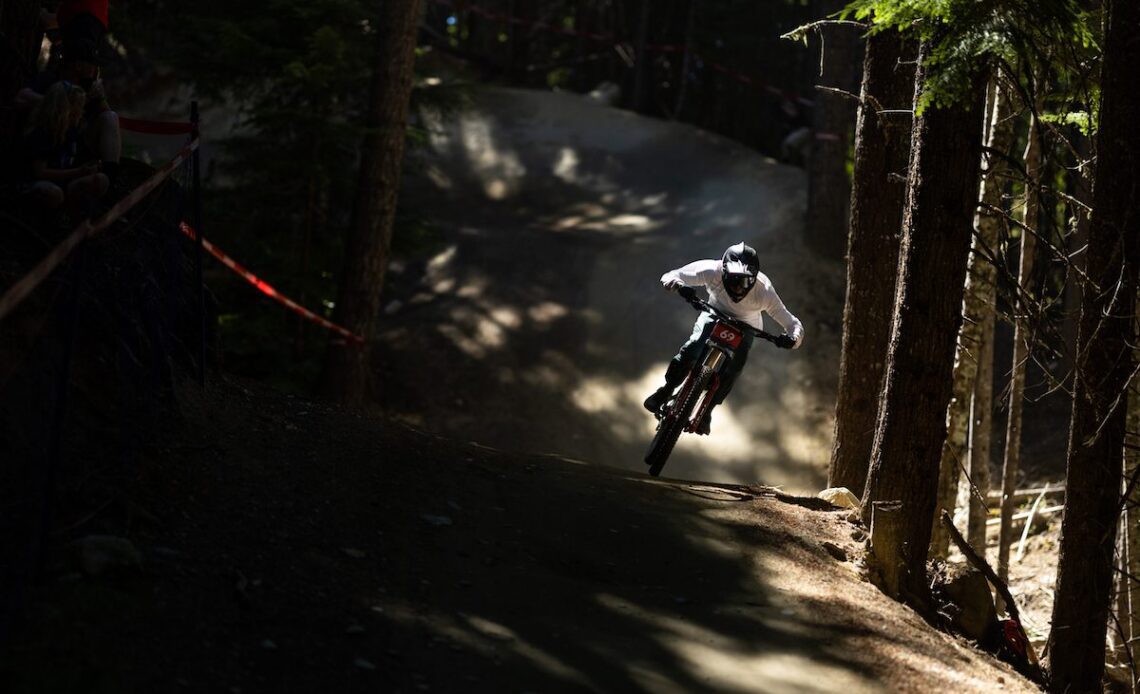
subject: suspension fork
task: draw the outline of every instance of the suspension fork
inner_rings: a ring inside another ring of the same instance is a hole
[[[704,396],[701,400],[686,428],[689,433],[694,432],[707,413],[712,409],[716,392],[720,389],[720,374],[726,364],[731,357],[723,348],[710,345],[704,360],[699,368],[708,368],[712,374],[712,378]]]

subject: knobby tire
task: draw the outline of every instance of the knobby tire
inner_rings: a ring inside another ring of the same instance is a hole
[[[711,370],[704,366],[685,396],[685,400],[663,419],[644,460],[649,464],[649,475],[658,476],[686,425],[695,406],[707,386],[712,374]]]

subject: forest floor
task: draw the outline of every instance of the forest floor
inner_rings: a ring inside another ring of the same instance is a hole
[[[960,639],[938,632],[859,577],[859,548],[846,512],[766,487],[667,480],[551,455],[515,454],[431,435],[379,417],[349,413],[218,376],[204,393],[184,389],[182,433],[148,454],[133,479],[120,481],[120,501],[73,527],[73,535],[111,534],[128,538],[140,554],[137,565],[85,573],[71,545],[59,549],[50,579],[38,590],[27,633],[3,662],[1,685],[6,692],[389,692],[630,691],[681,692],[1036,691],[1030,683]]]

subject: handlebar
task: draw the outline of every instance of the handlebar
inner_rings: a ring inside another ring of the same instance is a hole
[[[676,290],[678,295],[696,309],[709,312],[718,318],[729,322],[741,330],[748,332],[758,337],[769,341],[779,346],[778,337],[765,331],[756,329],[737,318],[728,315],[716,308],[697,296],[696,292],[692,287],[682,286]]]

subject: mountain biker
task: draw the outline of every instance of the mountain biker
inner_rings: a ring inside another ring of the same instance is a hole
[[[664,274],[660,281],[666,290],[675,291],[683,287],[705,286],[712,307],[759,330],[763,327],[762,312],[768,313],[786,332],[776,339],[777,346],[788,349],[800,348],[803,337],[803,328],[799,319],[786,309],[768,277],[759,271],[759,257],[755,249],[742,242],[729,247],[720,259],[698,260]],[[644,407],[656,414],[686,377],[709,336],[716,319],[710,312],[702,312],[695,322],[692,334],[669,364],[665,376],[665,383],[645,400]],[[746,333],[732,361],[722,374],[720,386],[715,394],[714,405],[722,404],[745,363],[754,338],[754,334]],[[711,408],[697,427],[698,434],[708,434],[710,430]]]

